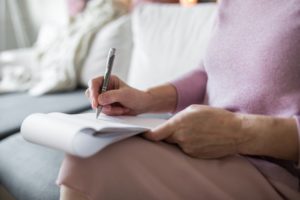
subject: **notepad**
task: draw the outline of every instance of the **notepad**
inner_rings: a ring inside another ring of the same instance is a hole
[[[95,119],[95,113],[89,113],[70,115],[72,114],[56,113],[43,114],[41,113],[36,113],[28,116],[23,122],[21,128],[21,134],[27,141],[63,151],[69,154],[81,157],[88,157],[93,155],[110,145],[117,142],[144,132],[154,128],[165,122],[165,119],[148,118],[136,116],[120,116],[114,117],[101,114],[98,119]]]

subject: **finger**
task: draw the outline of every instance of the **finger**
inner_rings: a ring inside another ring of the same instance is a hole
[[[108,90],[116,89],[120,87],[120,83],[121,81],[117,76],[113,75],[112,76],[111,74],[109,83],[108,88]]]
[[[109,113],[111,109],[111,105],[105,105],[107,106],[103,106],[101,111],[105,114],[108,115],[109,115]]]
[[[102,110],[103,110],[103,114],[104,113],[107,115],[115,116],[122,115],[129,113],[129,109],[127,108],[126,108],[119,106],[113,106],[107,105],[105,106],[104,106]]]
[[[192,140],[189,133],[187,132],[183,132],[182,129],[177,130],[176,132],[166,139],[167,141],[171,143],[175,143],[179,145],[184,145],[189,144],[193,141]]]
[[[175,129],[175,127],[172,121],[167,121],[167,122],[148,132],[144,134],[145,137],[151,140],[155,141],[159,141],[165,139],[169,137],[174,133]]]
[[[178,143],[176,141],[172,136],[171,134],[171,136],[166,138],[165,141],[172,144]]]
[[[90,93],[89,97],[91,98],[92,106],[95,109],[98,105],[98,101],[97,101],[99,93],[99,90],[101,86],[103,81],[103,77],[96,77],[98,78],[94,78],[89,81],[89,93]]]
[[[116,103],[120,103],[124,102],[124,92],[122,90],[118,89],[114,90],[110,90],[103,93],[99,95],[98,99],[98,103],[101,105],[106,105]]]
[[[188,155],[193,157],[197,157],[198,156],[197,151],[195,147],[190,145],[179,145],[179,146],[182,150],[182,151]]]

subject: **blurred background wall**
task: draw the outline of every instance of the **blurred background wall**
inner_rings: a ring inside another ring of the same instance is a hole
[[[28,47],[32,45],[36,40],[39,28],[44,24],[49,24],[62,25],[66,23],[67,19],[67,11],[66,0],[0,0],[0,52],[5,50]],[[212,2],[216,0],[197,0],[194,2]],[[165,0],[147,0],[152,1],[162,2]],[[146,0],[139,0],[142,1],[148,1]]]
[[[67,16],[65,1],[63,0],[0,0],[0,51],[11,49],[27,47],[32,45],[36,39],[37,35],[39,29],[42,24],[47,23],[62,24],[66,22]]]
[[[62,24],[66,22],[67,18],[67,12],[66,5],[64,0],[25,0],[26,4],[27,2],[30,18],[32,21],[33,29],[38,30],[41,24],[45,23],[49,23]],[[23,0],[18,0],[21,1],[25,1]]]

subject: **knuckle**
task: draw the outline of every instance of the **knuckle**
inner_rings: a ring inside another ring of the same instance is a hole
[[[204,109],[205,110],[209,108],[207,105],[195,104],[191,104],[193,105],[190,105],[192,109],[199,109],[203,110]]]
[[[211,115],[211,108],[207,106],[203,105],[193,104],[189,106],[186,109],[187,113],[186,111],[186,115],[201,113],[201,115]]]
[[[197,104],[193,104],[189,106],[188,105],[187,110],[192,111],[200,110],[201,108],[201,110],[205,108],[203,107],[205,106]]]
[[[194,110],[195,109],[199,106],[195,104],[191,104],[193,105],[188,106],[188,109]]]

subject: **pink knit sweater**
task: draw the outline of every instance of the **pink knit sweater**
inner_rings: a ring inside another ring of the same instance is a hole
[[[200,68],[173,82],[178,91],[178,99],[177,112],[192,104],[199,104],[204,103],[214,107],[220,107],[235,112],[267,115],[285,117],[295,116],[299,129],[300,113],[300,0],[222,0],[220,4],[210,42],[207,51]],[[291,187],[297,188],[297,177],[300,172],[295,163],[272,160],[292,172],[294,176],[288,176],[284,175],[274,168],[274,164],[261,157],[258,159],[251,159],[256,166],[265,174],[290,183]]]

